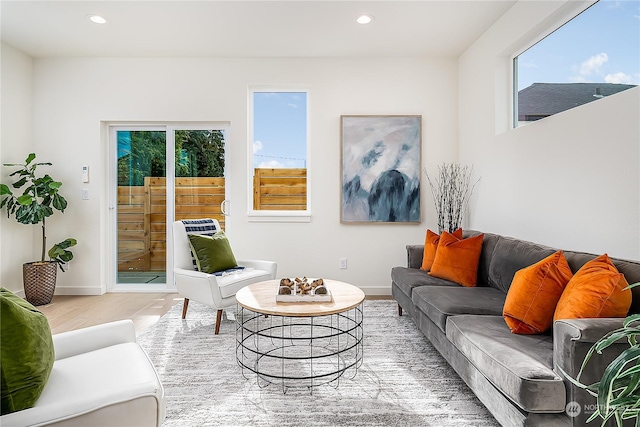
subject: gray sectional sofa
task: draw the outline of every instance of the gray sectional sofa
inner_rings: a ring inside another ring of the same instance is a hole
[[[398,304],[399,315],[407,313],[425,335],[494,416],[504,426],[585,426],[587,418],[593,413],[596,399],[566,380],[560,372],[558,366],[575,377],[586,353],[594,342],[608,331],[622,326],[622,319],[588,319],[560,320],[555,323],[552,332],[540,335],[517,335],[511,333],[502,316],[503,304],[516,271],[543,259],[557,250],[549,247],[500,235],[485,233],[478,271],[478,282],[476,288],[466,288],[452,282],[432,277],[420,269],[424,248],[420,245],[407,246],[408,266],[392,268],[392,294]],[[592,361],[582,379],[588,383],[597,382],[605,366],[628,344],[622,343],[615,345]],[[630,284],[640,281],[640,262],[612,258],[613,262]],[[564,250],[567,260],[574,273],[585,263],[598,255]],[[640,313],[640,287],[632,289],[633,299],[630,312]],[[465,231],[464,238],[480,234],[476,231]],[[569,402],[572,411],[565,411]],[[595,421],[589,424],[601,425]]]

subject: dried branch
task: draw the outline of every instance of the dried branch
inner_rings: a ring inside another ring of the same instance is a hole
[[[433,196],[435,205],[439,232],[444,230],[452,232],[461,227],[464,216],[467,210],[470,198],[480,178],[471,186],[471,176],[473,171],[473,167],[463,166],[457,163],[448,164],[444,163],[438,167],[438,175],[433,181],[424,167],[423,172],[427,177]]]

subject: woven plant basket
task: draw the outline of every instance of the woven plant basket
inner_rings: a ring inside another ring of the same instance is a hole
[[[25,292],[26,300],[30,303],[36,306],[48,304],[51,302],[55,291],[57,270],[57,263],[53,262],[32,262],[23,264],[23,283]]]

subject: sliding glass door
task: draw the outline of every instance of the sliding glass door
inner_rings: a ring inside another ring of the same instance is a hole
[[[225,200],[225,142],[226,126],[212,125],[167,124],[162,126],[143,127],[129,126],[112,126],[111,131],[111,143],[115,158],[113,169],[115,187],[112,192],[115,203],[111,204],[115,215],[112,219],[115,248],[113,267],[114,271],[111,290],[153,291],[173,288],[172,266],[171,225],[174,220],[204,218],[216,218],[224,228],[225,222],[222,207]]]

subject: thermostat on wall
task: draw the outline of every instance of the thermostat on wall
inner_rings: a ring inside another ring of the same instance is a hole
[[[84,183],[88,183],[89,181],[89,166],[87,165],[83,165],[82,168],[82,182]]]

